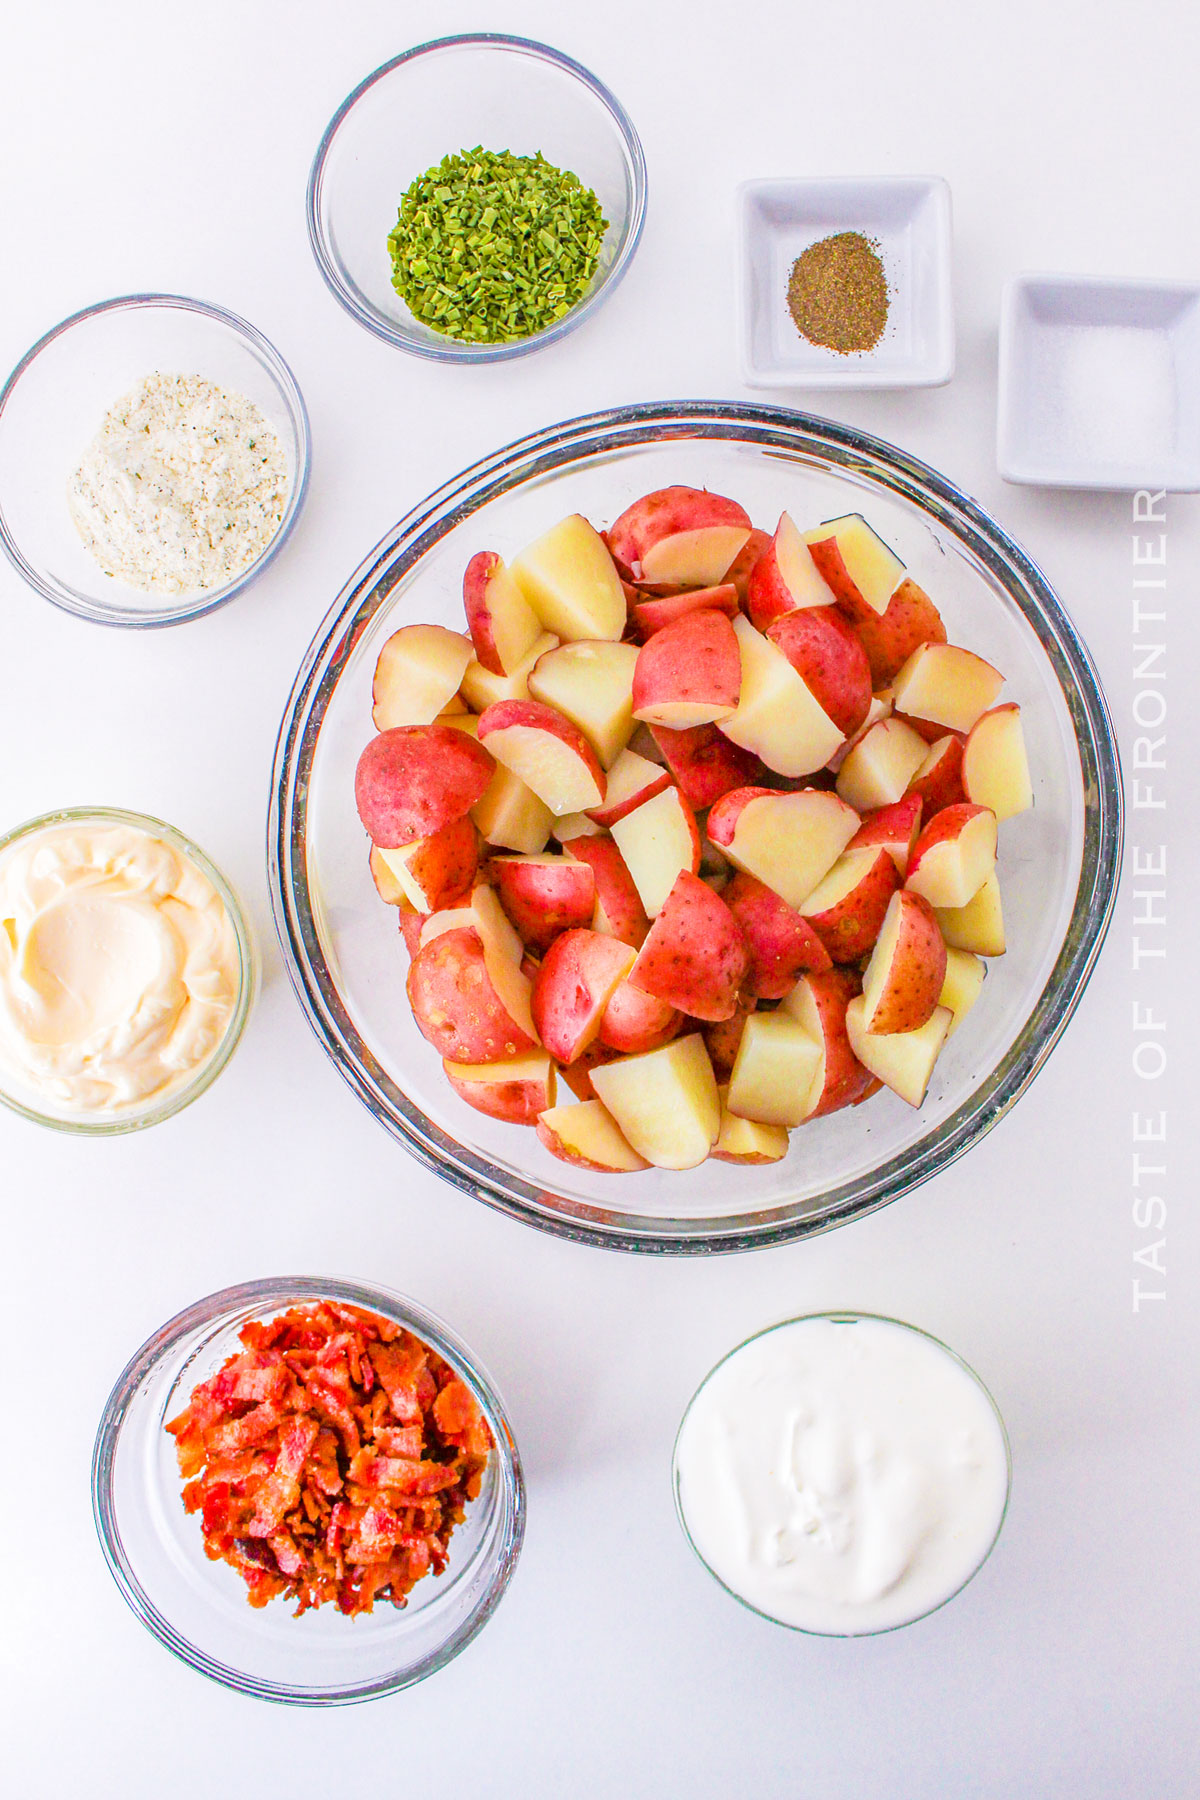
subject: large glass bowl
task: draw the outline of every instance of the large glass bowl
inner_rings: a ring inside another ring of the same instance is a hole
[[[830,1228],[897,1198],[963,1154],[1019,1097],[1047,1058],[1078,1001],[1108,927],[1119,867],[1122,823],[1119,766],[1110,720],[1090,657],[1039,569],[970,498],[908,455],[849,428],[784,410],[694,402],[621,409],[567,422],[518,442],[472,468],[414,509],[373,551],[340,596],[305,658],[287,707],[277,747],[269,827],[272,896],[283,950],[304,1010],[339,1070],[378,1119],[430,1167],[464,1190],[527,1221],[580,1241],[628,1249],[703,1252],[767,1245]],[[578,510],[603,525],[641,493],[672,482],[707,486],[740,499],[758,523],[772,527],[783,507],[805,523],[861,509],[941,607],[950,636],[992,660],[1007,676],[1006,696],[1021,702],[1034,775],[1036,807],[1003,827],[1002,874],[1010,949],[990,963],[982,997],[939,1059],[924,1106],[916,1111],[889,1093],[801,1128],[782,1163],[747,1167],[714,1162],[689,1172],[615,1176],[582,1171],[554,1160],[529,1130],[487,1120],[452,1094],[404,999],[405,962],[393,913],[377,900],[352,795],[355,763],[371,732],[371,673],[381,642],[403,621],[425,619],[462,627],[461,572],[474,551],[491,547],[507,558],[565,513]]]
[[[291,534],[307,491],[311,453],[309,424],[303,398],[290,368],[270,342],[251,323],[220,307],[178,295],[143,293],[102,301],[60,322],[26,353],[0,391],[0,544],[24,579],[46,599],[65,610],[99,624],[139,628],[168,626],[200,617],[238,596],[267,569]],[[106,574],[81,540],[68,508],[68,480],[114,403],[155,372],[198,375],[253,402],[277,434],[288,462],[289,494],[278,528],[257,559],[221,587],[180,594],[142,591]]]
[[[104,1556],[126,1602],[157,1639],[188,1665],[229,1688],[266,1700],[316,1706],[370,1699],[413,1684],[445,1665],[482,1629],[503,1596],[520,1552],[525,1520],[525,1491],[519,1456],[501,1400],[485,1370],[446,1325],[413,1302],[386,1289],[338,1280],[295,1277],[246,1283],[208,1296],[164,1324],[136,1353],[113,1387],[98,1429],[92,1468],[93,1512]],[[184,1511],[174,1440],[163,1428],[186,1404],[195,1386],[241,1349],[240,1326],[320,1298],[383,1314],[430,1345],[469,1385],[495,1440],[480,1492],[451,1537],[446,1571],[417,1582],[402,1610],[382,1602],[369,1614],[351,1619],[324,1605],[295,1618],[291,1604],[279,1597],[260,1610],[250,1607],[240,1575],[205,1555],[200,1518]]]
[[[356,322],[403,351],[438,361],[480,363],[511,358],[554,343],[593,314],[622,279],[640,239],[646,208],[646,165],[639,138],[623,107],[602,83],[574,60],[543,44],[506,34],[480,33],[441,38],[409,49],[368,76],[341,104],[323,135],[310,173],[307,206],[309,240],[318,268],[334,296]],[[476,147],[528,156],[539,152],[595,192],[608,224],[588,293],[560,320],[536,334],[501,343],[467,343],[437,332],[415,317],[393,286],[388,234],[394,228],[401,199],[411,182],[443,158]]]

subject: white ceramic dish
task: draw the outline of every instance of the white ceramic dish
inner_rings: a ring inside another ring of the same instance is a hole
[[[748,385],[758,388],[888,388],[944,385],[953,375],[955,350],[951,270],[951,206],[949,186],[941,177],[759,180],[741,185],[737,201],[741,264],[740,335],[743,372]],[[879,245],[889,288],[889,317],[883,336],[872,351],[844,354],[810,344],[800,335],[786,307],[787,281],[796,258],[810,245],[830,235],[849,230],[860,232]]]
[[[1001,476],[1014,483],[1119,491],[1144,488],[1200,492],[1200,284],[1021,274],[1009,282],[1003,300],[1000,335],[997,461]]]

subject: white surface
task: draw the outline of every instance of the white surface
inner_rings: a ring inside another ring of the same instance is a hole
[[[313,268],[302,229],[306,166],[329,113],[362,74],[436,22],[396,4],[60,4],[8,10],[0,83],[0,163],[6,256],[0,363],[8,367],[48,324],[94,297],[149,285],[216,298],[260,324],[294,366],[314,417],[314,486],[294,537],[263,581],[235,605],[175,632],[106,632],[55,612],[1,567],[0,819],[94,798],[166,815],[202,844],[244,892],[265,942],[266,989],[235,1063],[202,1103],[140,1139],[79,1143],[0,1117],[5,1349],[0,1710],[5,1786],[24,1800],[323,1796],[339,1785],[413,1795],[452,1782],[482,1796],[804,1795],[806,1800],[1185,1799],[1200,1757],[1194,1696],[1198,1380],[1196,1125],[1188,1075],[1199,994],[1192,941],[1200,732],[1189,696],[1200,514],[1194,501],[1168,503],[1166,624],[1142,632],[1169,645],[1169,757],[1184,778],[1140,775],[1170,806],[1130,815],[1143,866],[1169,838],[1167,881],[1128,874],[1110,945],[1066,1038],[1010,1119],[942,1178],[870,1219],[814,1242],[734,1260],[651,1262],[572,1248],[486,1211],[419,1170],[359,1108],[303,1024],[273,946],[262,861],[267,774],[277,720],[303,649],[344,580],[383,530],[434,484],[518,433],[603,404],[691,394],[736,398],[734,186],[769,175],[939,169],[955,195],[959,375],[945,390],[829,397],[821,405],[916,452],[977,493],[1045,566],[1099,658],[1130,764],[1134,755],[1132,580],[1130,499],[1005,488],[993,464],[999,293],[1014,269],[1044,267],[1193,279],[1198,22],[1180,0],[1137,23],[1124,8],[1027,1],[954,17],[933,3],[727,9],[625,0],[577,14],[545,1],[441,8],[436,29],[506,26],[555,41],[610,81],[644,136],[652,179],[647,234],[626,282],[594,321],[547,355],[484,370],[443,369],[392,353],[339,312]],[[302,1267],[379,1277],[446,1315],[496,1374],[519,1433],[530,1483],[530,1533],[512,1588],[490,1627],[453,1666],[410,1694],[345,1715],[304,1715],[235,1699],[176,1664],[126,1611],[94,1544],[86,1487],[93,1427],[129,1351],[169,1314],[222,1283]],[[855,1306],[909,1318],[958,1349],[995,1393],[1014,1441],[1014,1502],[997,1552],[964,1594],[932,1619],[882,1639],[833,1645],[794,1638],[736,1608],[694,1561],[673,1519],[669,1474],[672,1434],[697,1380],[742,1335],[795,1311]],[[1166,1108],[1168,1175],[1131,1187],[1131,1116]],[[1171,887],[1169,928],[1134,926],[1135,890]],[[1134,1046],[1164,1043],[1167,1074],[1138,1080]],[[1170,1016],[1165,1038],[1131,1032],[1133,1002]],[[1130,970],[1134,935],[1171,956]],[[1131,1309],[1132,1278],[1168,1298]]]
[[[997,460],[1001,474],[1011,482],[1116,491],[1150,487],[1185,493],[1200,490],[1200,284],[1024,275],[1007,284],[1001,310]]]
[[[738,193],[742,365],[747,385],[756,388],[882,388],[936,386],[950,381],[954,367],[951,195],[945,179],[901,176],[869,180],[819,179],[747,182]],[[888,292],[888,319],[878,344],[870,351],[843,354],[809,343],[794,325],[785,303],[793,264],[807,248],[831,235],[846,230],[858,231],[876,246],[883,262]]]

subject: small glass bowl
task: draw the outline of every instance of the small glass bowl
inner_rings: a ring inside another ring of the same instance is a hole
[[[364,327],[401,350],[437,361],[483,363],[508,359],[551,344],[579,326],[597,310],[625,273],[642,233],[646,203],[646,167],[640,140],[623,108],[602,83],[572,59],[538,42],[504,34],[484,33],[444,37],[404,52],[368,76],[341,105],[324,133],[310,173],[307,208],[310,243],[322,276],[341,305]],[[474,146],[528,156],[540,151],[550,163],[577,175],[597,196],[609,225],[588,295],[551,327],[518,340],[491,344],[466,343],[436,332],[416,319],[393,286],[388,238],[408,184],[444,157]]]
[[[307,489],[312,448],[304,400],[289,367],[262,334],[235,314],[197,300],[167,294],[136,294],[100,302],[62,321],[27,352],[0,391],[0,543],[19,573],[44,598],[67,611],[100,624],[143,628],[176,624],[202,616],[234,598],[260,576],[282,548],[295,523]],[[67,506],[68,481],[113,403],[152,373],[200,375],[253,401],[278,434],[289,463],[290,487],[283,518],[268,546],[250,566],[224,587],[180,595],[143,592],[105,574],[80,537]]]
[[[969,1364],[944,1342],[920,1328],[889,1316],[857,1311],[839,1311],[803,1315],[779,1321],[751,1335],[726,1353],[712,1368],[691,1397],[681,1419],[672,1454],[672,1486],[677,1517],[684,1536],[703,1568],[725,1592],[749,1611],[775,1625],[804,1636],[843,1639],[880,1636],[904,1629],[940,1610],[965,1589],[990,1558],[1000,1538],[1011,1497],[1012,1473],[1011,1445],[1002,1416],[992,1394]],[[994,1417],[1004,1452],[1005,1487],[993,1534],[974,1563],[953,1588],[934,1603],[894,1623],[841,1632],[819,1630],[814,1627],[797,1625],[766,1612],[732,1587],[712,1567],[691,1533],[682,1496],[679,1460],[680,1445],[693,1408],[717,1373],[750,1345],[790,1327],[818,1322],[852,1325],[864,1322],[887,1325],[922,1339],[940,1351],[973,1382]]]
[[[115,1384],[99,1425],[92,1465],[93,1514],[105,1559],[127,1603],[150,1632],[186,1664],[230,1689],[262,1699],[308,1707],[368,1700],[416,1683],[449,1662],[479,1632],[499,1603],[515,1566],[524,1532],[525,1490],[519,1455],[501,1400],[479,1362],[441,1321],[399,1294],[350,1281],[295,1277],[248,1282],[210,1295],[169,1320],[138,1351]],[[242,1347],[236,1335],[243,1324],[319,1298],[345,1303],[382,1315],[418,1336],[456,1369],[477,1400],[495,1439],[480,1493],[451,1537],[447,1571],[418,1582],[403,1610],[382,1603],[370,1614],[351,1619],[324,1605],[294,1618],[289,1602],[278,1598],[260,1610],[251,1607],[236,1571],[205,1556],[200,1520],[184,1511],[174,1443],[164,1423],[183,1408],[195,1387]]]
[[[164,840],[180,855],[195,864],[220,896],[233,927],[238,959],[238,987],[226,1032],[207,1059],[196,1066],[187,1080],[160,1097],[150,1096],[144,1104],[100,1117],[47,1110],[45,1101],[30,1091],[3,1083],[13,1081],[0,1064],[0,1102],[30,1121],[73,1135],[107,1137],[145,1129],[178,1113],[206,1091],[233,1057],[256,998],[260,980],[260,965],[257,947],[245,912],[225,877],[199,848],[173,826],[151,816],[115,808],[82,805],[41,815],[0,836],[0,862],[12,847],[34,835],[72,826],[127,826]]]

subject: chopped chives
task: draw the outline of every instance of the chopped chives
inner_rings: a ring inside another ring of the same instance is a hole
[[[527,157],[477,148],[447,157],[412,183],[402,198],[397,223],[388,236],[395,288],[418,319],[445,334],[480,342],[505,342],[533,335],[563,316],[583,298],[594,276],[607,223],[597,198],[573,173],[556,168],[541,155]]]

